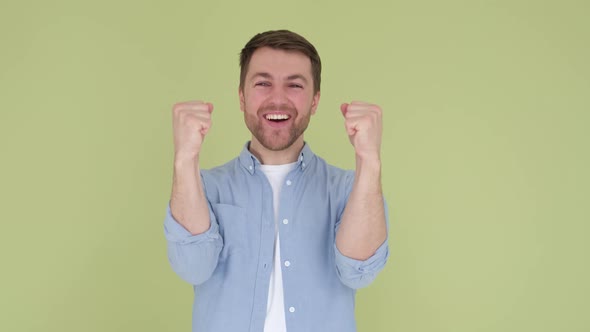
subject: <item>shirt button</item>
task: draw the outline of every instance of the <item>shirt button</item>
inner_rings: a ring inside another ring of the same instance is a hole
[[[289,267],[291,265],[290,261],[285,261],[284,265],[287,267]]]
[[[302,168],[303,168],[307,165],[305,163],[302,163]]]
[[[295,308],[294,307],[290,307],[289,310],[289,312],[294,313],[295,312]]]
[[[251,170],[254,168],[250,165],[248,168]]]
[[[289,187],[292,183],[290,180],[287,180],[286,183]]]
[[[287,225],[289,221],[287,220],[289,219],[283,219],[283,224]]]

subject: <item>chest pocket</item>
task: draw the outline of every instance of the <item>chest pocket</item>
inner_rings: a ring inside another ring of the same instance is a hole
[[[247,254],[249,250],[249,246],[248,245],[252,235],[248,228],[248,218],[246,209],[234,205],[224,204],[213,204],[212,207],[218,222],[220,234],[223,238],[224,246],[220,258],[224,260],[227,256],[235,254]]]

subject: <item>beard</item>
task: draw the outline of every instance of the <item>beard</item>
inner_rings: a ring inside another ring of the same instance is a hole
[[[271,151],[279,151],[284,150],[292,146],[308,127],[311,115],[311,110],[304,114],[300,113],[296,108],[290,105],[284,104],[277,106],[272,104],[270,105],[264,105],[259,108],[256,114],[250,114],[246,109],[244,112],[244,117],[246,125],[252,134],[261,144],[265,148]],[[264,124],[267,120],[262,117],[262,114],[270,111],[283,111],[290,115],[291,126],[287,128],[273,128]]]

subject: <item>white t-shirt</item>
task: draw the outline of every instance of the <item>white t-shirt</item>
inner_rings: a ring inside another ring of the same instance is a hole
[[[282,276],[280,252],[280,242],[278,230],[278,217],[280,192],[285,179],[288,173],[295,168],[297,163],[293,163],[280,165],[261,165],[260,168],[266,176],[273,190],[273,203],[275,222],[275,235],[274,258],[273,268],[271,272],[267,306],[267,313],[264,328],[264,332],[286,332],[286,326]]]

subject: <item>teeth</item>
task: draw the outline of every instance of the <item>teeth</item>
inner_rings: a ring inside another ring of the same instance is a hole
[[[289,115],[285,114],[268,114],[265,116],[267,120],[285,120],[289,119]]]

